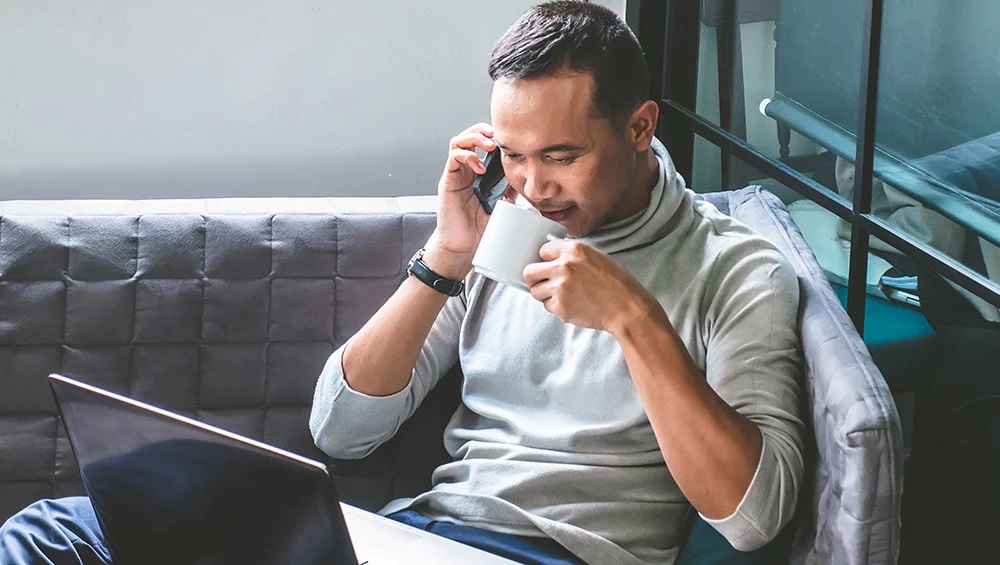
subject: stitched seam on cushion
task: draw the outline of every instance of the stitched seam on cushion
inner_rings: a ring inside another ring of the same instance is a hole
[[[199,337],[197,344],[198,374],[196,380],[194,403],[193,410],[197,413],[200,409],[200,394],[203,374],[202,355],[205,320],[205,293],[207,266],[207,219],[203,214],[202,219],[202,231],[203,235],[202,244],[202,267],[201,274],[202,278],[201,285],[202,296],[200,308],[201,312],[199,319]]]
[[[69,316],[69,309],[68,299],[70,276],[69,277],[70,263],[71,231],[70,225],[72,220],[68,215],[65,219],[64,245],[66,251],[62,274],[62,281],[64,288],[64,316],[62,320],[62,342],[64,345],[67,341],[67,335],[68,325],[67,320]]]
[[[273,289],[274,283],[274,220],[275,214],[271,214],[268,223],[269,231],[268,240],[270,255],[270,266],[268,277],[267,326],[265,336],[265,373],[261,400],[262,422],[262,427],[261,431],[262,435],[266,433],[266,424],[270,406],[268,402],[268,394],[270,387],[270,378],[268,374],[268,367],[270,359],[270,348],[273,341],[271,338],[270,333],[273,323],[272,317],[273,309],[274,293]]]
[[[888,481],[891,487],[893,509],[899,507],[899,497],[896,482],[896,464],[892,457],[888,457],[887,463],[891,468]],[[871,392],[875,388],[873,376],[865,364],[861,363],[857,350],[852,346],[847,348],[862,371]],[[764,206],[766,212],[776,226],[780,226],[775,213],[765,202],[762,193],[763,188],[758,186],[753,189],[753,194]],[[892,522],[895,520],[889,519],[890,525],[891,548],[898,548],[898,529],[893,527]],[[829,296],[824,292],[820,292],[821,303],[827,313],[832,313]],[[796,250],[789,237],[782,228],[778,231],[790,249]],[[888,412],[886,407],[879,398],[875,395],[883,417],[888,421]],[[837,330],[843,339],[847,339],[846,333],[839,320],[836,324]],[[894,450],[895,444],[893,434],[888,433],[887,440],[890,450]],[[794,260],[805,270],[806,263],[796,252]]]
[[[331,214],[333,221],[334,253],[335,253],[333,264],[333,271],[330,275],[334,286],[333,292],[334,292],[333,298],[334,302],[332,318],[331,345],[335,346],[338,338],[337,334],[338,304],[338,284],[337,280],[338,276],[340,255],[339,230],[340,217],[336,214]]]
[[[272,311],[274,272],[274,261],[273,257],[274,253],[273,241],[274,231],[273,223],[275,214],[271,213],[268,219],[268,235],[269,271],[264,280],[266,280],[268,285],[268,299],[266,305],[267,310],[265,334],[264,337],[265,343],[272,343],[271,335],[272,319]],[[262,404],[267,405],[267,400],[268,382],[266,365],[268,360],[267,357],[268,351],[265,349],[265,370],[264,387],[262,399]]]
[[[67,216],[66,221],[65,245],[66,249],[66,261],[63,273],[64,297],[64,309],[62,339],[60,350],[60,370],[64,370],[66,354],[67,320],[69,316],[68,294],[69,286],[69,268],[71,241],[71,231],[70,226],[71,218]],[[59,456],[58,455],[59,431],[61,416],[57,408],[56,413],[52,416],[54,420],[54,425],[52,441],[52,480],[50,484],[54,497],[57,481]],[[68,438],[68,432],[63,424],[64,430]]]
[[[332,214],[334,221],[334,248],[336,255],[334,262],[334,271],[332,274],[335,278],[339,273],[339,262],[341,255],[340,248],[339,225],[341,220],[339,214]]]
[[[136,281],[133,315],[133,329],[132,338],[129,344],[129,360],[127,382],[127,396],[132,398],[134,374],[137,325],[134,320],[138,316],[137,306],[138,284],[140,281],[140,255],[139,251],[141,243],[141,222],[144,215],[137,212],[135,229],[136,241],[136,261],[134,277]],[[141,280],[146,280],[145,274]]]
[[[399,240],[400,262],[397,267],[398,269],[394,276],[399,278],[401,274],[405,274],[405,266],[403,262],[406,261],[404,247],[405,249],[404,218],[401,212],[400,214],[397,209],[397,215],[396,219],[399,226]],[[400,280],[405,281],[405,278]]]
[[[135,259],[134,270],[131,279],[134,284],[133,292],[132,325],[131,338],[129,342],[130,347],[134,347],[136,339],[137,297],[138,293],[139,271],[139,224],[140,216],[136,215],[133,226],[133,233],[135,240]]]

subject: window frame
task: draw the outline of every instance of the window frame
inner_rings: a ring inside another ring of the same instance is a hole
[[[702,0],[626,0],[625,19],[636,34],[647,56],[651,79],[651,98],[659,102],[661,113],[657,134],[669,149],[678,171],[689,179],[693,168],[695,136],[699,136],[766,174],[851,224],[851,248],[847,294],[847,311],[859,333],[864,336],[867,269],[870,237],[874,236],[894,247],[926,268],[945,277],[993,305],[1000,307],[1000,288],[983,275],[876,216],[871,212],[883,5],[883,0],[866,0],[861,60],[862,73],[858,101],[855,158],[856,172],[852,206],[848,206],[838,195],[782,161],[764,154],[744,140],[694,112],[696,98]]]

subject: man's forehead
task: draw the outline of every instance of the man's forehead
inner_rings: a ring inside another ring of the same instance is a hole
[[[585,146],[591,137],[590,128],[594,127],[592,107],[592,92],[589,74],[571,74],[531,79],[500,79],[495,82],[491,99],[491,120],[496,132],[495,138],[501,145],[514,148],[519,152],[536,151],[561,145]]]
[[[494,82],[491,97],[491,109],[508,113],[551,112],[561,110],[576,113],[589,113],[593,105],[593,77],[588,73],[570,72],[566,71],[549,76],[524,79],[515,79],[501,78]]]

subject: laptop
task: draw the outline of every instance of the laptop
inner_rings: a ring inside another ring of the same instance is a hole
[[[324,464],[274,447],[60,375],[49,375],[49,381],[81,471],[82,479],[115,564],[226,565],[230,564],[365,565],[426,562],[511,563],[505,559],[340,503],[334,484]]]

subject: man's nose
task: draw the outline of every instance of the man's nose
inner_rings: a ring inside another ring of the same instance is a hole
[[[523,196],[532,202],[538,203],[555,196],[557,189],[555,183],[550,182],[550,179],[546,176],[536,167],[531,167],[524,171]]]

